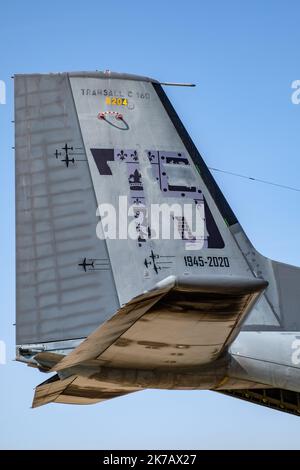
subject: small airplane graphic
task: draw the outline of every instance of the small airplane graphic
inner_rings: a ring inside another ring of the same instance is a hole
[[[144,260],[144,265],[148,270],[151,266],[157,275],[161,269],[169,269],[172,267],[173,263],[173,258],[175,258],[175,256],[171,255],[162,255],[164,256],[154,253],[152,249],[150,254],[147,259],[146,257]]]
[[[65,158],[65,159],[60,160],[63,162],[65,162],[67,168],[68,168],[70,163],[74,163],[73,164],[75,163],[75,159],[74,158],[70,159],[68,155],[68,153]]]
[[[82,152],[77,153],[76,150],[81,150],[83,149],[79,147],[74,149],[74,147],[72,146],[68,146],[67,142],[66,144],[60,149],[64,151],[64,158],[60,160],[61,162],[65,163],[66,167],[69,168],[70,164],[70,163],[75,164],[75,161],[86,161],[86,159],[82,159],[74,158],[75,157],[71,158],[69,157],[72,156],[86,155]],[[55,156],[57,160],[63,154],[57,148],[53,156]],[[73,153],[70,153],[71,150]]]
[[[68,155],[68,151],[70,150],[74,150],[73,146],[71,146],[69,147],[67,143],[66,143],[62,149],[63,150],[65,151],[66,155]]]
[[[153,266],[154,270],[156,273],[157,274],[158,274],[158,270],[162,269],[160,268],[162,267],[157,266],[156,262],[154,261],[158,259],[159,259],[159,255],[158,254],[154,254],[153,250],[151,250],[151,253],[150,258],[152,261]]]
[[[87,258],[85,257],[82,262],[83,263],[79,263],[78,266],[80,266],[85,270],[83,271],[87,272],[87,267],[92,267],[90,268],[94,269],[94,262],[96,261],[92,260],[90,261],[92,262],[87,262]]]
[[[69,147],[67,143],[61,148],[63,149],[65,153],[65,158],[60,161],[65,162],[67,168],[68,168],[70,163],[75,163],[75,159],[73,158],[70,159],[69,156],[69,150],[73,151],[72,150],[74,149],[73,146],[71,146]]]
[[[147,260],[145,257],[144,264],[147,269],[152,265],[154,270],[157,275],[158,273],[158,272],[161,268],[162,267],[158,266],[157,267],[156,260],[158,260],[160,256],[158,254],[154,254],[153,250],[151,250],[151,253],[148,259],[149,259],[150,257],[151,261]]]

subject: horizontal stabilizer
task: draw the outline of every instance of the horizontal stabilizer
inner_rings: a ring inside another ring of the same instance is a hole
[[[79,346],[61,361],[57,366],[53,367],[53,370],[62,370],[88,360],[96,358],[110,346],[119,337],[127,330],[156,303],[173,287],[174,283],[173,278],[170,283],[165,286],[143,294],[133,299],[124,306],[109,320],[102,325],[94,332]]]
[[[64,356],[61,354],[53,353],[45,351],[39,353],[34,356],[34,359],[44,371],[48,371],[49,370],[55,365],[62,360]]]
[[[117,367],[162,368],[167,363],[169,367],[178,366],[195,366],[213,361],[230,344],[239,331],[239,325],[258,297],[268,284],[264,280],[251,278],[218,277],[214,276],[205,278],[193,276],[182,278],[171,276],[161,282],[152,290],[133,299],[119,310],[111,319],[102,325],[73,351],[62,359],[52,370],[62,370],[90,360],[98,359],[101,366],[113,364]]]
[[[70,384],[74,381],[75,377],[73,376],[63,380],[60,380],[58,375],[56,375],[41,384],[36,388],[32,406],[34,408],[47,404],[51,402],[55,402],[57,398],[61,395],[68,386]]]
[[[134,388],[118,386],[117,384],[104,383],[91,379],[76,376],[76,375],[61,380],[57,374],[42,384],[36,388],[32,406],[34,408],[47,404],[51,402],[69,404],[91,404],[117,397],[140,390]]]

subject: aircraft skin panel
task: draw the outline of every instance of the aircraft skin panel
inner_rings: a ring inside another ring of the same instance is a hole
[[[105,242],[96,238],[96,201],[67,75],[63,74],[15,76],[16,188],[17,299],[16,328],[17,346],[85,337],[116,311],[119,306]],[[94,267],[90,265],[94,259]],[[85,269],[83,262],[86,257]]]
[[[142,201],[149,209],[151,204],[172,204],[197,203],[205,221],[205,226],[201,248],[190,251],[186,249],[188,240],[157,240],[153,238],[142,240],[106,240],[121,306],[139,293],[150,289],[160,280],[170,275],[205,275],[222,274],[247,276],[252,274],[213,199],[206,187],[189,153],[167,113],[152,83],[140,81],[99,78],[72,74],[70,81],[98,204],[110,204],[118,208],[118,196],[127,196],[130,205],[137,200]],[[107,104],[107,99],[113,99],[114,95],[121,96],[128,101],[127,106],[116,106]],[[98,114],[109,111],[122,113],[122,121],[108,115],[106,119],[97,119]],[[202,267],[193,264],[194,255],[202,255],[205,260]],[[224,259],[226,264],[228,258],[230,267],[221,266]],[[216,257],[215,267],[210,260]]]
[[[241,331],[229,349],[229,353],[231,357],[229,368],[229,376],[239,378],[248,378],[254,381],[260,382],[275,388],[280,388],[296,392],[300,390],[300,333],[285,331]]]
[[[300,332],[299,303],[300,268],[268,259],[255,250],[240,225],[238,224],[230,228],[251,270],[256,277],[267,279],[269,284],[263,296],[252,311],[244,325],[243,329],[249,331],[267,331],[273,329],[279,331],[291,331]]]
[[[246,319],[239,334],[231,346],[229,352],[232,358],[229,368],[229,375],[238,378],[243,378],[247,377],[275,388],[280,388],[300,393],[300,334],[299,303],[300,269],[296,267],[268,259],[256,251],[240,226],[236,223],[231,229],[244,256],[255,275],[268,280],[269,284],[263,295],[258,301]]]
[[[252,359],[263,360],[276,364],[280,364],[284,366],[297,366],[300,361],[300,333],[289,331],[282,332],[274,331],[249,331],[248,330],[240,332],[230,349],[230,353],[236,355],[247,357],[251,357]]]

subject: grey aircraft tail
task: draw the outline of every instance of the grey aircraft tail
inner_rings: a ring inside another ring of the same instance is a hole
[[[252,246],[158,81],[145,77],[108,72],[15,75],[17,274],[17,359],[47,371],[55,370],[59,374],[37,387],[34,406],[50,402],[91,403],[145,388],[201,388],[231,391],[272,388],[299,391],[297,359],[299,323],[298,315],[300,270],[262,257]],[[284,371],[287,366],[294,372],[288,376]],[[276,374],[270,365],[272,359],[276,364]],[[276,347],[279,337],[283,348]]]

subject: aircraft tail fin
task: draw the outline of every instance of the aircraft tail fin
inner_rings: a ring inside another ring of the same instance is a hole
[[[254,281],[256,277],[236,241],[234,229],[238,224],[235,216],[167,97],[160,83],[150,78],[109,72],[72,72],[74,73],[15,75],[16,178],[17,262],[17,358],[29,361],[39,352],[51,350],[64,355],[78,346],[82,341],[100,326],[105,324],[121,308],[169,277],[190,279],[201,278],[203,282],[222,279],[225,283],[238,278]],[[107,210],[116,215],[116,227],[108,226]]]

